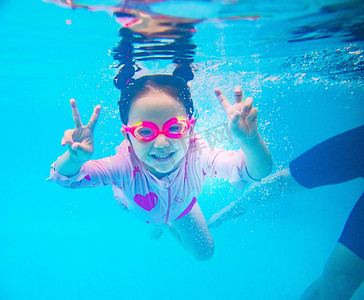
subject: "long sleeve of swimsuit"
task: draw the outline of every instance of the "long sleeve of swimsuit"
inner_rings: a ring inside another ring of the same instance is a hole
[[[50,177],[46,180],[53,181],[64,187],[73,189],[80,188],[103,186],[111,184],[116,185],[123,189],[128,185],[132,168],[128,162],[123,156],[121,151],[118,151],[117,155],[97,160],[91,160],[86,162],[78,173],[69,177],[64,176],[56,172],[54,166],[55,163],[51,166]]]
[[[242,151],[227,151],[222,149],[210,148],[203,139],[195,140],[190,145],[184,157],[175,171],[159,179],[147,170],[145,166],[128,146],[125,141],[121,143],[117,155],[98,160],[89,161],[83,165],[79,173],[69,178],[61,175],[52,168],[49,180],[57,182],[61,186],[69,188],[77,188],[92,187],[113,184],[114,198],[131,212],[146,222],[158,224],[164,224],[185,216],[192,208],[202,191],[204,183],[207,178],[222,178],[229,179],[234,186],[239,188],[253,181],[246,172],[244,155]]]
[[[246,168],[244,152],[241,150],[236,151],[213,148],[208,145],[207,141],[198,136],[195,140],[192,148],[191,146],[193,160],[196,164],[196,170],[201,170],[204,179],[209,178],[221,178],[228,179],[231,184],[240,189],[250,182],[254,182],[257,181],[250,177]]]
[[[79,173],[69,177],[64,176],[56,172],[53,164],[51,168],[51,175],[47,180],[56,182],[61,186],[72,189],[102,186],[112,184],[118,186],[121,190],[125,190],[129,185],[131,180],[135,178],[135,171],[143,168],[142,164],[132,155],[131,155],[125,142],[123,142],[120,146],[116,155],[97,160],[90,160],[83,165]],[[199,179],[202,183],[208,178],[223,178],[228,179],[235,186],[244,185],[248,182],[254,181],[249,175],[246,170],[244,154],[241,150],[237,151],[227,150],[214,148],[210,148],[206,141],[199,136],[192,144],[186,155],[184,170],[187,175],[194,177],[194,181]]]

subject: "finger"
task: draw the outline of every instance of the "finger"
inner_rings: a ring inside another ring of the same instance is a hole
[[[72,110],[73,118],[76,128],[78,128],[82,127],[82,124],[78,109],[76,103],[75,99],[71,99],[70,102]]]
[[[62,139],[61,144],[63,146],[67,144],[68,145],[72,145],[73,143],[73,134],[74,130],[66,130]]]
[[[74,150],[78,150],[78,149],[82,150],[83,147],[82,147],[81,143],[77,142],[74,142],[71,146],[72,149]]]
[[[220,103],[220,104],[224,110],[226,114],[228,109],[231,105],[229,102],[222,93],[220,89],[216,88],[218,89],[215,89],[215,94],[218,99]]]
[[[248,115],[248,114],[252,107],[253,103],[253,98],[251,97],[247,97],[244,102],[243,105],[243,113],[245,116]]]
[[[241,103],[243,98],[243,94],[242,89],[240,86],[236,86],[234,90],[235,96],[235,103]]]
[[[250,111],[247,117],[247,121],[249,122],[253,122],[257,121],[257,113],[258,113],[256,108],[254,106]]]
[[[97,123],[101,108],[100,104],[99,106],[98,104],[94,109],[94,111],[91,117],[87,126],[92,131],[94,131],[95,128]]]

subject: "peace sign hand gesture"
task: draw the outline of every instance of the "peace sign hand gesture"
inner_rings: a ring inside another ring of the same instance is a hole
[[[243,101],[243,93],[241,87],[236,86],[234,91],[235,95],[235,104],[232,105],[225,97],[222,93],[220,89],[215,89],[215,93],[219,101],[227,116],[228,121],[228,125],[231,133],[239,142],[243,142],[248,139],[258,136],[257,115],[257,109],[254,107],[252,107],[253,103],[253,98],[248,97]]]
[[[62,146],[68,145],[70,155],[82,161],[86,161],[92,156],[94,149],[94,142],[93,132],[96,126],[101,108],[98,104],[94,109],[94,111],[87,125],[88,126],[83,126],[75,100],[71,98],[70,102],[72,110],[73,118],[75,125],[75,129],[70,129],[65,131],[64,135],[61,142]]]

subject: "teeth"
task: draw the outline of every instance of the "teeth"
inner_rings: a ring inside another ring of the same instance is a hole
[[[155,155],[159,158],[166,158],[170,155],[169,154],[165,155],[167,154],[164,155],[160,154],[159,155]]]
[[[154,154],[153,156],[157,157],[159,159],[164,159],[170,156],[172,154]]]

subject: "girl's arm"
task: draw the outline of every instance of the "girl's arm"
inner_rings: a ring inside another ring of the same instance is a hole
[[[93,153],[94,149],[94,141],[93,132],[97,123],[101,107],[97,104],[87,126],[83,126],[75,100],[71,99],[70,103],[72,109],[73,117],[75,124],[75,129],[66,130],[61,142],[62,146],[69,145],[69,150],[64,153],[61,157],[59,157],[55,163],[54,168],[56,172],[64,176],[69,177],[78,173],[85,162],[89,160]]]
[[[258,131],[257,114],[257,109],[251,105],[253,105],[253,98],[249,97],[243,100],[243,95],[241,87],[235,87],[235,104],[232,106],[219,89],[215,89],[215,93],[219,101],[227,116],[229,128],[232,135],[243,151],[245,155],[245,160],[247,171],[252,178],[257,180],[265,177],[269,175],[272,169],[273,162],[269,150]]]
[[[115,156],[108,157],[96,160],[90,160],[94,150],[94,138],[93,134],[99,115],[101,107],[99,105],[95,107],[94,111],[87,126],[83,126],[80,117],[75,100],[71,99],[71,105],[76,129],[66,131],[62,140],[62,145],[68,145],[69,149],[52,165],[51,175],[47,180],[55,182],[64,187],[73,189],[78,188],[102,186],[110,184],[118,185],[120,187],[124,188],[130,177],[130,167],[124,158],[125,149],[121,148]]]
[[[243,151],[245,156],[245,162],[248,174],[254,179],[261,179],[267,176],[271,173],[273,164],[271,155],[269,150],[258,131],[254,137],[237,140],[238,144]]]

